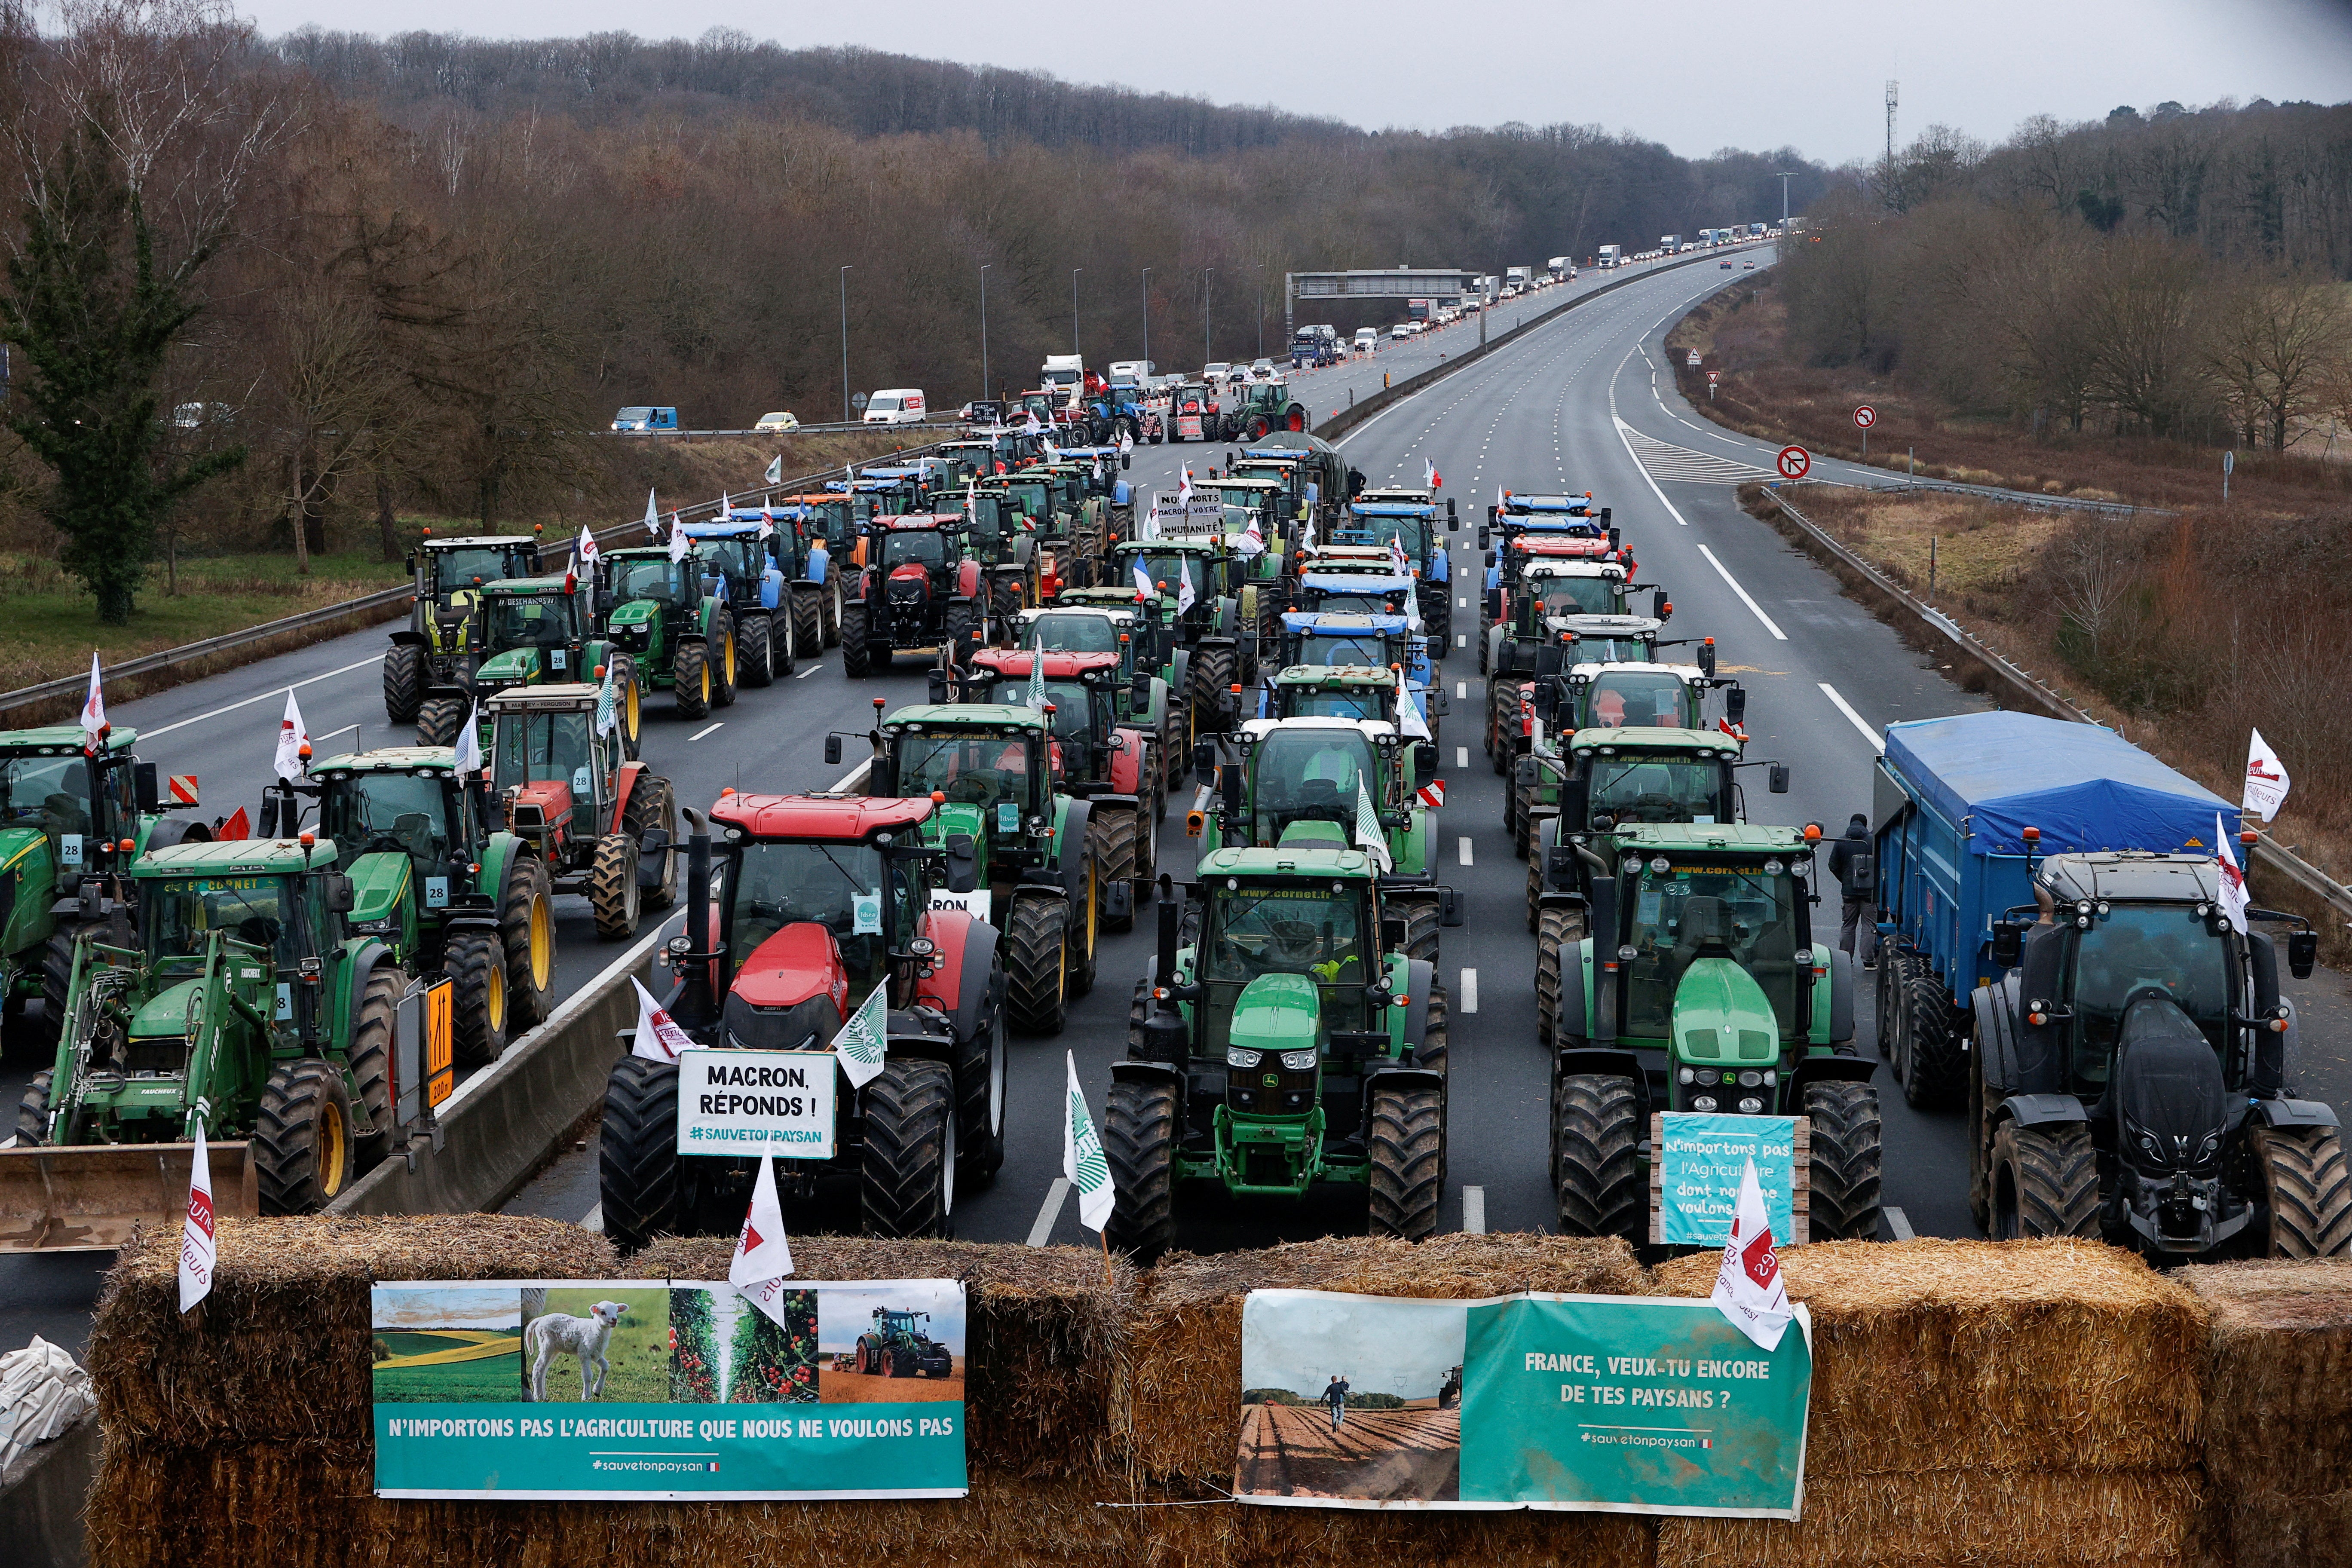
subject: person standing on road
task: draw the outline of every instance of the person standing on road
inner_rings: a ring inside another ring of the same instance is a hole
[[[1874,920],[1870,917],[1874,898],[1871,889],[1856,889],[1847,880],[1854,856],[1869,852],[1871,842],[1866,816],[1858,812],[1852,815],[1847,830],[1830,850],[1829,868],[1843,890],[1840,947],[1843,952],[1859,958],[1864,970],[1874,969]]]
[[[1343,1421],[1346,1400],[1350,1385],[1339,1376],[1334,1374],[1321,1397],[1329,1407],[1332,1431],[1336,1434],[1340,1428]]]

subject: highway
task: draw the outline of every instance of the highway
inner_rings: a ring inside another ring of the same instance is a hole
[[[1372,483],[1416,481],[1433,461],[1462,513],[1456,563],[1475,552],[1474,527],[1497,489],[1593,491],[1639,556],[1642,580],[1668,584],[1675,606],[1671,636],[1715,636],[1723,666],[1748,688],[1749,757],[1787,761],[1795,774],[1789,795],[1749,795],[1758,821],[1820,821],[1832,836],[1870,799],[1869,765],[1885,723],[1982,708],[1840,592],[1832,579],[1736,505],[1735,484],[1768,471],[1772,449],[1704,425],[1658,367],[1663,330],[1730,276],[1706,264],[1641,275],[1350,431],[1341,448]],[[1534,1035],[1532,941],[1522,929],[1523,870],[1502,824],[1502,787],[1475,741],[1485,692],[1466,644],[1443,666],[1453,710],[1441,728],[1448,788],[1440,875],[1465,893],[1466,925],[1444,932],[1442,973],[1454,996],[1446,1228],[1547,1229],[1547,1064]],[[375,628],[119,707],[113,720],[141,731],[142,756],[202,778],[206,817],[258,803],[287,689],[295,689],[320,753],[407,740],[385,721],[378,682],[384,632]],[[694,805],[727,787],[768,791],[823,788],[845,771],[822,762],[821,732],[867,726],[871,698],[921,701],[924,678],[916,659],[864,681],[846,680],[832,654],[700,721],[677,719],[664,695],[648,699],[645,756]],[[1006,1165],[991,1190],[959,1193],[955,1226],[964,1239],[1093,1244],[1069,1203],[1052,1207],[1060,1159],[1058,1094],[1067,1049],[1099,1115],[1108,1063],[1123,1051],[1125,1002],[1149,955],[1150,921],[1126,936],[1105,936],[1099,982],[1058,1038],[1014,1040]],[[1966,1152],[1957,1117],[1914,1114],[1882,1073],[1885,1204],[1916,1234],[1973,1235],[1965,1203]],[[106,1255],[0,1259],[0,1345],[22,1344],[32,1331],[79,1348]],[[1181,1207],[1180,1245],[1198,1251],[1361,1228],[1362,1204],[1336,1199],[1244,1214],[1215,1203]],[[1477,339],[1475,321],[1297,381],[1318,416]],[[580,1220],[596,1203],[593,1141],[529,1185],[510,1207]],[[583,984],[620,951],[595,940],[584,899],[562,898],[559,994]],[[1221,462],[1224,447],[1140,447],[1129,478],[1140,489],[1173,487],[1181,464]],[[1172,810],[1160,841],[1163,864],[1189,865],[1194,850]],[[2305,1091],[2347,1100],[2343,1063],[2330,1059]],[[1538,296],[1527,315],[1624,274],[1586,277]],[[1865,1051],[1874,1028],[1866,975],[1857,1010]],[[1475,633],[1465,584],[1457,595],[1456,630]],[[31,1069],[11,1062],[0,1086],[13,1099]],[[1834,927],[1833,898],[1814,915]]]

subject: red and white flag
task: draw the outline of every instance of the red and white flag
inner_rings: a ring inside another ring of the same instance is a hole
[[[784,1285],[793,1268],[775,1182],[772,1156],[762,1154],[751,1204],[728,1274],[728,1281],[752,1304],[781,1326],[788,1327],[784,1308]]]
[[[209,1293],[214,1279],[217,1257],[215,1221],[204,1125],[201,1116],[196,1122],[192,1175],[177,1269],[180,1311],[188,1311]]]
[[[681,1051],[696,1047],[696,1042],[656,1001],[643,984],[632,977],[639,1005],[638,1018],[632,1047],[632,1055],[661,1062],[676,1063]]]
[[[1775,1350],[1794,1315],[1789,1305],[1753,1158],[1746,1162],[1731,1230],[1711,1300],[1737,1329],[1767,1352]]]
[[[600,557],[601,552],[593,534],[584,523],[575,545],[576,570],[583,575],[590,574],[594,564]]]
[[[1436,779],[1416,790],[1416,796],[1422,805],[1430,808],[1442,808],[1444,803],[1445,785],[1442,779]]]
[[[289,781],[301,777],[306,769],[310,740],[293,690],[289,688],[278,739],[274,767],[277,776]]]
[[[2248,931],[2247,912],[2250,901],[2242,868],[2236,858],[2231,840],[2221,814],[2216,812],[2216,857],[2219,878],[2220,901],[2234,930],[2242,933]]]
[[[1442,487],[1442,478],[1433,460],[1425,458],[1424,465],[1425,471],[1424,488],[1433,489]]]
[[[2291,787],[2291,780],[2281,760],[2256,729],[2251,734],[2242,804],[2244,811],[2258,812],[2265,822],[2273,820]]]
[[[80,725],[86,734],[85,750],[93,756],[98,752],[101,738],[109,727],[105,711],[99,655],[93,651],[89,683],[80,718]]]

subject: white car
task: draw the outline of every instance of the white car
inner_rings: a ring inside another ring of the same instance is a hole
[[[1407,340],[1415,334],[1416,323],[1408,321],[1393,323],[1390,334],[1391,341]]]
[[[793,431],[798,429],[800,423],[793,413],[786,411],[777,411],[762,415],[753,426],[755,431],[765,432]]]
[[[1211,387],[1215,387],[1224,384],[1234,368],[1228,362],[1211,362],[1203,366],[1200,378],[1202,383]]]

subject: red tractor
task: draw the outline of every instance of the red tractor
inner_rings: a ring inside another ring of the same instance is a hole
[[[591,900],[599,939],[613,941],[635,934],[643,908],[666,909],[677,899],[676,810],[671,784],[639,762],[625,760],[619,725],[610,714],[600,715],[600,689],[593,686],[563,684],[509,688],[483,703],[483,716],[491,732],[490,762],[493,795],[502,803],[509,831],[530,846],[552,877],[552,890],[583,893]]]
[[[840,639],[845,674],[863,678],[874,666],[887,669],[894,649],[950,647],[960,661],[988,639],[990,587],[984,565],[967,547],[968,521],[961,514],[918,514],[876,517],[861,526],[864,563],[842,609]]]
[[[887,986],[887,1050],[881,1072],[853,1090],[826,1054],[815,1058],[835,1091],[831,1156],[778,1162],[786,1196],[812,1200],[824,1177],[854,1178],[864,1235],[950,1237],[957,1184],[985,1187],[1003,1163],[1007,1076],[1004,973],[997,956],[997,931],[963,907],[933,907],[933,892],[970,893],[978,875],[969,839],[927,844],[925,824],[937,808],[929,798],[727,794],[705,818],[688,811],[688,885],[704,889],[719,871],[718,897],[691,905],[687,930],[667,950],[678,982],[667,1009],[700,1045],[713,1048],[826,1053],[847,1019]],[[625,1053],[611,1069],[601,1135],[600,1182],[605,1235],[630,1249],[659,1233],[734,1235],[743,1222],[757,1170],[751,1157],[677,1153],[678,1066]]]

